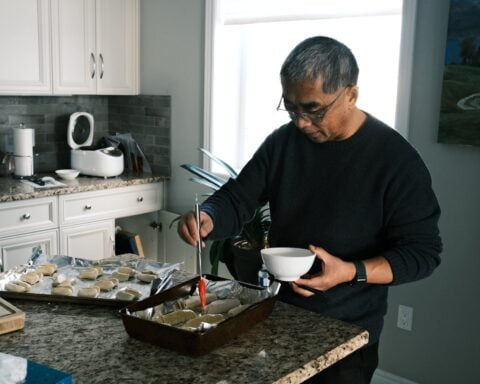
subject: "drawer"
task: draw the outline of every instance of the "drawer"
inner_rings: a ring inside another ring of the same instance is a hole
[[[58,225],[58,215],[57,196],[50,197],[2,203],[0,205],[0,237],[47,229],[54,228]]]
[[[117,218],[157,211],[161,209],[162,199],[162,189],[160,183],[154,183],[90,192],[86,192],[60,196],[59,199],[60,225],[64,225],[94,221],[106,219]]]

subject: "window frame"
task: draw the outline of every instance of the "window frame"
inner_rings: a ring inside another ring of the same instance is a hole
[[[398,73],[397,100],[395,119],[395,129],[408,141],[411,104],[411,93],[413,73],[414,39],[415,39],[417,8],[417,0],[403,0],[402,9],[402,16],[399,71]],[[205,36],[204,79],[204,108],[203,131],[203,141],[202,146],[208,150],[211,150],[211,144],[212,132],[211,132],[213,100],[214,53],[214,42],[217,26],[221,24],[219,9],[221,5],[221,0],[206,0],[205,7]],[[203,166],[207,169],[211,169],[211,163],[209,159],[203,158]]]

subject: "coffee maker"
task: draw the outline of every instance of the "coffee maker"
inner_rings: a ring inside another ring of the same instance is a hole
[[[34,175],[33,148],[35,145],[35,133],[33,128],[26,128],[23,123],[18,127],[13,129],[13,139],[14,149],[13,154],[15,167],[14,172],[15,177],[20,178],[29,177]]]

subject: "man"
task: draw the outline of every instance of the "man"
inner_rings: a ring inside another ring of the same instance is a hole
[[[235,180],[230,180],[201,206],[201,236],[213,238],[229,237],[238,233],[244,223],[251,218],[256,207],[269,202],[272,222],[268,237],[270,246],[308,247],[318,256],[308,276],[281,287],[281,298],[289,303],[362,326],[369,331],[369,344],[310,379],[310,383],[369,383],[378,363],[378,343],[387,307],[388,286],[405,283],[429,276],[439,264],[442,246],[437,225],[440,213],[427,168],[414,148],[395,131],[356,106],[358,67],[352,52],[338,41],[325,37],[313,37],[302,42],[289,54],[281,69],[282,99],[278,109],[287,111],[292,121],[270,134]],[[183,240],[195,246],[197,240],[195,218],[191,212],[182,216],[178,230]],[[324,296],[303,289],[302,285],[324,291]]]

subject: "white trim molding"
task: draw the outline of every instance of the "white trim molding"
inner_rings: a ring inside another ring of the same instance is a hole
[[[376,369],[372,379],[371,384],[417,384],[417,383],[399,376],[393,374],[386,371],[380,369]]]
[[[409,126],[410,122],[411,93],[413,73],[413,66],[414,46],[417,6],[417,0],[403,0],[401,41],[400,50],[400,58],[398,79],[397,92],[397,104],[395,118],[395,129],[403,136],[408,139]]]

